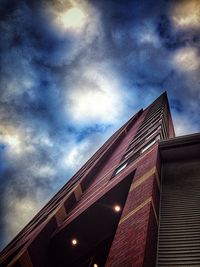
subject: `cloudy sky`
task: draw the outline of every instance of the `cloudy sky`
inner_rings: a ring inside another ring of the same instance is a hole
[[[168,93],[177,136],[200,131],[200,4],[198,0],[183,1],[151,0],[120,1],[114,0],[17,0],[0,0],[0,48],[1,52],[0,87],[0,240],[0,248],[4,247],[14,236],[111,134],[132,116],[139,109],[148,105],[166,89]]]

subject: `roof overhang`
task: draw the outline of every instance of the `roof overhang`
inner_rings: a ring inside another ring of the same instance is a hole
[[[194,134],[186,135],[169,139],[167,140],[163,140],[159,142],[159,149],[161,157],[161,161],[167,162],[174,161],[189,160],[193,159],[200,158],[200,133],[196,133]]]

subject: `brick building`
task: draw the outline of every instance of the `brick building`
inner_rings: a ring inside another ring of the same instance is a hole
[[[98,267],[102,266],[111,267],[120,267],[191,266],[200,266],[200,213],[197,208],[200,203],[200,166],[199,162],[200,140],[199,134],[175,138],[174,130],[166,93],[164,93],[148,107],[139,111],[115,133],[111,137],[64,186],[25,227],[0,254],[0,266],[19,267],[67,267]]]

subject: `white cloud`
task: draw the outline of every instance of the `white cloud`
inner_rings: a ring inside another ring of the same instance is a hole
[[[7,241],[11,240],[26,224],[34,216],[41,206],[43,204],[42,201],[37,201],[33,198],[26,196],[28,197],[19,198],[15,193],[15,191],[13,187],[11,187],[6,189],[6,195],[4,199],[4,207],[6,208],[6,212],[4,214],[3,223],[5,226],[5,232]]]
[[[55,176],[56,172],[56,171],[52,166],[46,165],[40,165],[42,166],[38,166],[35,170],[35,174],[38,178],[43,177],[47,177],[49,178],[51,176]]]
[[[193,71],[197,70],[200,66],[200,60],[198,56],[198,52],[196,48],[190,47],[186,47],[178,49],[173,56],[173,62],[179,70],[184,71]]]
[[[96,123],[111,124],[116,122],[122,114],[123,105],[123,101],[119,86],[117,82],[117,78],[110,69],[106,67],[99,64],[95,64],[89,67],[85,66],[79,70],[77,76],[76,74],[72,82],[73,83],[71,91],[67,92],[67,96],[69,103],[67,107],[67,112],[69,113],[72,120],[79,123]]]
[[[133,37],[135,34],[135,37],[141,45],[142,44],[147,44],[147,45],[151,44],[155,47],[159,47],[160,45],[160,41],[157,34],[156,33],[154,27],[149,23],[149,24],[145,25],[147,24],[138,27],[136,31],[133,32]]]
[[[20,156],[24,155],[25,153],[30,152],[32,153],[34,151],[34,147],[31,142],[29,142],[31,139],[29,133],[19,127],[15,127],[10,125],[4,125],[2,124],[0,128],[0,142],[4,143],[7,147],[8,155],[9,158],[15,158],[16,156],[20,158]]]
[[[158,46],[159,42],[159,39],[158,38],[154,33],[150,32],[144,32],[140,34],[139,39],[140,37],[140,42],[143,43],[151,44],[151,43],[155,45],[156,46]]]
[[[177,136],[179,136],[194,133],[199,131],[199,125],[193,122],[192,117],[193,116],[189,117],[188,114],[176,114],[176,112],[173,116],[173,121],[175,129],[176,135]]]
[[[17,52],[11,49],[8,53],[4,55],[3,60],[4,68],[3,72],[4,71],[2,79],[2,95],[1,97],[2,101],[7,102],[14,100],[16,104],[19,100],[21,96],[22,97],[25,92],[29,97],[30,99],[35,100],[36,96],[33,88],[36,86],[37,82],[37,78],[36,74],[32,69],[29,59],[24,59],[20,58]],[[15,58],[15,62],[11,61],[11,58]]]
[[[74,142],[69,144],[69,149],[63,154],[63,158],[61,160],[61,164],[63,167],[67,169],[68,168],[72,170],[74,170],[81,166],[81,164],[85,163],[85,162],[87,159],[88,150],[90,150],[90,144],[89,140],[86,140],[80,143],[76,143]]]
[[[61,156],[59,162],[59,167],[63,169],[66,174],[68,170],[72,175],[73,172],[78,170],[99,148],[106,140],[108,138],[112,135],[114,131],[113,127],[108,127],[103,133],[101,132],[94,132],[89,135],[84,137],[81,141],[77,142],[75,138],[74,140],[72,135],[71,140],[71,142],[67,144],[67,146],[63,148],[60,154]]]
[[[195,28],[200,28],[200,1],[198,0],[184,0],[178,2],[174,5],[172,5],[171,10],[171,15],[172,23],[173,21],[175,27],[182,29]]]
[[[7,157],[11,160],[15,159],[19,160],[24,156],[30,154],[30,155],[35,153],[38,147],[44,147],[48,149],[52,148],[54,144],[53,140],[49,137],[48,133],[44,130],[37,129],[37,135],[36,132],[37,125],[32,124],[34,125],[29,126],[25,124],[22,123],[17,126],[10,122],[10,123],[6,122],[8,123],[1,123],[0,130],[0,142],[6,145]]]

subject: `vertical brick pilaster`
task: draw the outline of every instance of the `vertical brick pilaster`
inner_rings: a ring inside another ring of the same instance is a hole
[[[158,226],[157,209],[157,200],[154,195],[158,193],[159,188],[157,178],[157,171],[155,167],[150,168],[140,177],[135,177],[131,186],[117,230],[106,262],[106,267],[146,267],[155,266],[156,247]],[[152,262],[148,266],[149,255],[152,254]]]
[[[146,243],[146,239],[148,231],[148,226],[149,216],[151,204],[149,201],[148,203],[141,208],[141,209],[118,225],[118,228],[107,260],[106,267],[132,267],[130,266],[138,267],[142,267],[144,260]]]

